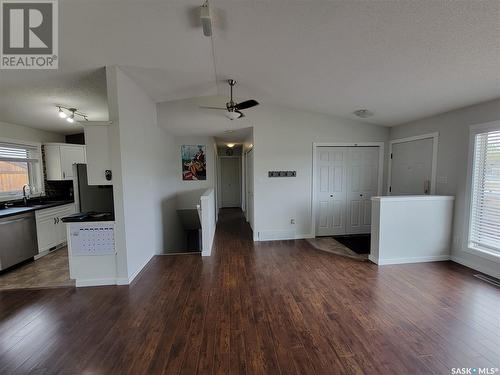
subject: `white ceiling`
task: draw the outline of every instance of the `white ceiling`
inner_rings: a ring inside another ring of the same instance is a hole
[[[143,87],[154,100],[160,102],[207,95],[227,95],[227,87],[221,80],[230,77],[238,80],[237,94],[241,97],[351,118],[354,109],[367,108],[375,112],[375,116],[366,121],[389,126],[500,97],[500,1],[447,1],[425,0],[403,1],[292,1],[284,0],[262,1],[211,0],[214,16],[213,56],[211,39],[203,37],[195,11],[202,0],[60,0],[60,71],[0,71],[0,121],[4,121],[68,133],[76,130],[55,116],[54,104],[74,106],[89,114],[89,120],[106,120],[105,82],[102,67],[108,64],[117,64]]]

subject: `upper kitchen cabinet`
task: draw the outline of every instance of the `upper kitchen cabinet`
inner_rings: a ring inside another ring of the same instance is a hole
[[[85,125],[84,129],[87,151],[87,169],[88,185],[112,185],[111,177],[108,172],[108,180],[106,177],[106,171],[111,171],[111,160],[109,150],[109,126],[103,125]]]
[[[56,143],[48,143],[44,145],[45,149],[45,163],[47,180],[51,181],[60,180],[71,180],[74,178],[73,165],[76,164],[86,163],[86,147],[83,145]]]

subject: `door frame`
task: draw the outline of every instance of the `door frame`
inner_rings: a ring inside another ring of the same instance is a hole
[[[383,191],[383,179],[384,161],[385,155],[384,150],[385,146],[385,142],[317,142],[313,142],[312,153],[313,153],[312,176],[312,180],[311,184],[312,188],[311,201],[311,237],[316,238],[316,186],[317,148],[320,147],[379,147],[379,161],[378,174],[377,195],[381,195]]]
[[[238,155],[229,156],[223,155],[222,157],[222,155],[218,157],[218,174],[217,179],[218,187],[220,195],[219,194],[220,199],[220,203],[218,208],[223,208],[222,186],[221,179],[222,172],[222,168],[221,164],[223,159],[237,159],[240,161],[238,164],[238,177],[240,185],[240,189],[238,189],[240,198],[240,202],[239,206],[241,209],[242,203],[242,167],[241,163],[242,156]]]
[[[430,195],[434,195],[436,189],[437,167],[438,146],[439,140],[439,132],[435,132],[431,133],[414,136],[391,140],[389,142],[389,153],[388,168],[387,195],[391,195],[392,175],[392,159],[393,145],[399,143],[405,143],[419,140],[428,139],[433,139],[433,152],[432,159],[431,176],[431,180]]]

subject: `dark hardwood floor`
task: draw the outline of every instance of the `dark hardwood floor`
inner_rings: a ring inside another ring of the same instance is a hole
[[[250,231],[235,209],[221,213],[213,257],[203,259],[197,255],[160,256],[153,259],[131,286],[13,291],[0,292],[0,374],[291,374],[450,374],[453,367],[500,367],[500,290],[473,277],[469,269],[447,262],[381,267],[316,250],[305,241],[284,241],[253,244],[250,239]]]

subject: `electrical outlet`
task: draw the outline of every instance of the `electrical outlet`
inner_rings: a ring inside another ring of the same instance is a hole
[[[295,219],[293,218],[291,219],[290,220],[290,224],[293,224],[294,226],[295,222]]]

